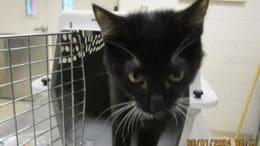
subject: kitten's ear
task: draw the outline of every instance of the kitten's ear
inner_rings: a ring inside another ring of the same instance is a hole
[[[184,17],[185,17],[184,19],[188,20],[188,22],[192,25],[196,27],[201,27],[203,25],[205,16],[208,8],[209,0],[196,0],[194,3],[185,10],[184,11]]]
[[[109,35],[113,32],[113,30],[116,26],[121,17],[118,16],[114,14],[113,13],[106,10],[95,4],[92,4],[93,9],[96,19],[98,23],[101,28],[101,33],[103,37],[105,37]]]

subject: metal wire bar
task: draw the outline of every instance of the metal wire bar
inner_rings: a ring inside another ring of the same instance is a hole
[[[13,133],[3,139],[0,140],[3,142],[10,138],[17,135],[16,134],[16,133],[19,134],[16,132],[14,133]]]
[[[53,115],[50,117],[54,117],[60,114],[62,114],[62,111],[58,111],[60,112],[57,112]],[[76,107],[77,106],[72,106],[64,109],[65,110],[71,110],[71,109]],[[68,118],[71,119],[73,118]],[[65,121],[66,123],[66,118]]]
[[[27,95],[25,96],[19,97],[15,99],[15,102],[20,101],[22,101],[27,98],[31,97],[31,95]],[[32,94],[33,96],[42,94],[43,93],[49,90],[46,90],[48,89],[44,90],[43,90],[34,94]],[[8,104],[10,104],[10,102],[6,102],[6,103],[0,105],[0,107],[4,106]],[[58,88],[57,86],[56,88]],[[55,89],[54,87],[53,89]]]
[[[60,123],[52,127],[51,128],[51,129],[45,131],[40,134],[36,135],[36,139],[37,138],[45,134],[61,125],[65,124],[64,123]],[[31,126],[32,128],[34,124],[32,124],[30,125],[25,127],[19,130],[18,129],[18,134],[22,133],[22,132],[31,128]],[[82,111],[81,113],[78,114],[73,117],[66,119],[65,118],[65,123],[82,115],[84,115]],[[38,125],[48,120],[49,120],[49,118],[45,118],[47,119],[44,119],[40,121],[35,123],[35,125]],[[12,137],[17,133],[13,133],[11,134],[5,138],[1,140],[4,141],[5,141],[11,137]],[[81,127],[79,126],[75,128],[67,132],[72,133],[77,129]],[[51,118],[55,117],[55,116],[61,113],[57,113],[57,114],[56,113],[54,117],[54,114]],[[33,140],[32,138],[31,140]]]
[[[82,126],[83,130],[82,131],[82,141],[81,139],[82,143],[84,141],[84,137],[85,131],[84,133],[85,123],[85,117],[86,103],[86,90],[85,92],[86,88],[86,81],[83,81],[83,90],[84,88],[83,97],[83,103],[84,101],[83,108],[83,113]],[[87,80],[85,76],[85,72],[84,59],[85,58],[81,57],[81,63],[83,67],[82,68],[82,75],[83,79]],[[83,53],[83,47],[80,42],[80,48],[82,55]]]
[[[64,123],[60,123],[56,124],[56,125],[52,127],[52,130],[62,125],[64,125]]]
[[[74,108],[80,105],[81,104],[85,103],[83,102],[81,102],[75,105],[73,105],[64,109],[65,110],[73,109]]]
[[[45,134],[49,132],[49,131],[54,129],[61,125],[63,125],[63,123],[59,124],[58,124],[53,127],[49,130],[47,130],[37,135],[36,138],[40,137]],[[31,128],[32,127],[34,126],[32,125],[28,125],[30,126],[24,127],[24,128],[19,130],[18,133],[19,134],[26,130]],[[0,140],[5,141],[7,140],[17,134],[15,133],[13,133],[3,139]],[[82,115],[84,113],[81,113],[77,115],[76,116],[65,120],[65,123],[72,119]],[[44,122],[45,121],[49,120],[49,118],[45,118],[47,119],[44,119],[36,123],[35,124],[35,125],[39,125],[39,124]],[[70,130],[69,133],[71,133],[75,131],[77,129],[81,127],[80,126],[76,127],[74,130]],[[28,140],[26,141],[29,141],[34,140],[32,139]],[[52,140],[54,144],[54,142],[56,140]],[[77,140],[77,139],[78,138],[74,139]],[[59,137],[62,138],[64,137]],[[80,137],[79,135],[78,137]]]
[[[14,81],[14,80],[10,82],[5,84],[1,84],[0,87],[0,88],[12,85],[26,81],[29,81],[30,79],[31,78],[26,78],[22,79]],[[33,79],[39,78],[45,76],[45,74],[40,74],[38,75],[32,76],[31,79]]]
[[[71,87],[71,91],[74,92],[74,81],[73,83],[74,79],[74,72],[72,68],[73,68],[74,64],[73,62],[75,61],[72,61],[70,65],[71,69],[71,83],[72,81]],[[70,53],[71,57],[73,55],[72,48],[72,44],[71,44],[73,41],[73,39],[70,39]],[[75,134],[74,132],[72,133],[73,141],[72,139],[73,145],[74,146],[75,146]],[[76,105],[75,104],[74,101],[75,103],[74,99],[75,101],[74,93],[72,96],[72,106]],[[75,127],[75,121],[76,120],[72,119],[72,129],[76,128]],[[72,109],[72,117],[74,117],[75,113],[75,111],[73,107]]]
[[[82,112],[78,114],[77,115],[70,118],[65,119],[65,123],[80,116],[84,113]]]
[[[37,146],[37,138],[47,133],[48,133],[49,145],[55,145],[54,143],[60,139],[64,145],[69,142],[66,138],[67,133],[72,133],[72,142],[73,146],[79,144],[79,140],[82,136],[82,142],[84,137],[84,129],[79,137],[78,134],[82,131],[76,131],[82,126],[83,130],[85,126],[85,108],[86,110],[85,100],[86,92],[84,62],[83,55],[85,53],[83,45],[80,38],[74,43],[74,35],[78,35],[80,34],[69,32],[63,33],[42,34],[12,35],[0,36],[0,39],[7,39],[7,48],[0,49],[0,53],[4,52],[6,54],[8,53],[9,64],[0,67],[0,71],[9,71],[9,80],[0,84],[0,88],[1,90],[6,87],[10,88],[11,96],[12,100],[0,104],[0,108],[12,104],[13,114],[6,118],[0,121],[0,125],[8,122],[12,120],[14,121],[14,130],[3,139],[0,134],[2,142],[15,136],[16,145],[26,144],[29,141],[34,141],[34,145]],[[47,87],[40,90],[33,90],[33,80],[47,76],[60,76],[60,81],[50,87],[50,82],[47,78]],[[19,62],[15,59],[12,59],[13,55],[17,55],[15,51],[20,51],[28,49],[28,54],[29,60],[23,63]],[[29,95],[15,95],[16,91],[16,87],[20,86],[23,81],[30,86]],[[16,103],[19,101],[29,101],[31,108],[18,112],[16,108]],[[31,125],[24,126],[22,125],[18,127],[18,120],[31,113],[32,115],[32,123],[28,123]],[[46,55],[44,58],[35,58],[32,53],[36,49],[45,49]],[[27,69],[27,66],[29,69],[29,77],[16,78],[16,71]],[[36,126],[46,123],[49,119],[49,126],[43,133],[39,134],[37,132]],[[34,65],[46,66],[46,72],[37,74],[33,73]],[[33,45],[33,37],[42,35],[45,40],[44,44],[39,44]],[[45,109],[44,105],[48,110],[46,115],[38,120],[35,114],[38,110]],[[29,129],[32,129],[33,136],[29,139],[23,140],[23,133]],[[63,129],[60,132],[59,138],[54,139],[52,130],[58,127]],[[18,37],[24,38],[21,40],[27,42],[25,46],[16,46],[20,44],[9,44],[15,42]],[[37,103],[34,98],[39,95],[47,97],[46,100],[42,98],[45,101]],[[57,104],[61,103],[61,108],[52,113],[52,104]],[[60,54],[52,57],[49,56],[49,49],[55,49],[56,46],[56,52]],[[59,67],[52,70],[50,68],[50,64],[59,62]],[[69,130],[65,129],[65,124],[72,121],[72,128]],[[49,42],[49,36],[56,36],[56,43]],[[81,69],[82,73],[79,77],[75,77],[77,69]],[[49,95],[53,91],[60,93],[56,95]],[[71,100],[70,104],[66,107],[65,100],[67,101]],[[66,111],[69,111],[70,116],[65,118]],[[80,63],[74,59],[75,56],[81,60]],[[68,41],[63,41],[65,37],[70,37]],[[83,88],[79,89],[74,87],[82,86],[83,82]],[[60,121],[57,120],[61,115],[62,117]],[[79,101],[75,99],[80,96]],[[79,109],[83,111],[76,113]],[[75,49],[73,45],[78,45]],[[81,99],[82,93],[83,91],[83,99]],[[82,123],[78,123],[81,119],[82,119]],[[65,58],[67,62],[63,62]],[[52,119],[56,118],[56,122]]]
[[[78,136],[75,138],[75,142],[76,141],[81,138],[84,139],[84,137],[82,136]],[[80,142],[81,143],[77,145],[76,143],[77,146],[79,145],[83,145],[81,144],[82,142],[84,141]],[[75,131],[70,131],[70,133],[73,132]]]
[[[62,87],[61,83],[60,85],[55,86],[51,88],[44,90],[41,91],[34,94],[32,94],[33,96],[41,94],[49,90],[54,90],[54,89]],[[25,95],[27,96],[25,96],[19,97],[14,100],[17,101],[22,101],[24,99],[31,97],[31,95]],[[10,101],[2,104],[0,104],[0,107],[4,106],[13,102]],[[84,81],[84,78],[82,78],[72,81],[75,83],[80,81]],[[66,85],[64,86],[69,85],[73,82],[67,82],[63,84],[63,86]],[[44,76],[46,75],[42,75],[42,77]],[[85,91],[84,89],[83,91]]]
[[[81,138],[85,138],[82,136],[78,136],[75,138],[75,142],[76,141]]]
[[[82,127],[80,126],[79,126],[75,127],[75,128],[70,130],[69,132],[71,133],[77,130],[78,129]],[[79,115],[80,116],[82,113],[79,114]],[[76,117],[78,117],[77,115]]]
[[[29,139],[25,141],[20,145],[25,146],[23,145],[27,146],[25,145],[27,144],[33,140],[34,139]]]
[[[69,118],[65,118],[65,123],[64,124],[65,124],[74,119],[79,117],[84,113],[82,112],[78,113],[78,114],[74,116]],[[58,125],[62,125],[63,123],[60,123],[55,126],[54,127],[54,128],[58,126]],[[69,131],[70,130],[66,131],[69,132]],[[70,106],[70,108],[71,108],[71,107]]]
[[[27,46],[23,47],[10,48],[11,51],[14,51],[27,49]],[[48,44],[48,46],[56,46],[62,44],[60,45],[66,45],[70,43],[59,43],[61,44],[58,43],[54,44]],[[45,47],[45,45],[36,45],[32,46],[29,46],[34,49],[34,48],[38,48]],[[7,49],[1,49],[0,52],[6,52],[9,50]]]
[[[52,130],[60,126],[65,124],[67,122],[80,116],[84,113],[82,112],[73,117],[65,119],[65,121],[61,123],[59,123],[51,128]],[[39,137],[44,134],[48,132],[50,130],[46,130],[46,131],[36,136]],[[68,132],[70,132],[69,130]]]
[[[19,129],[17,133],[20,134],[21,133],[24,131],[29,129],[42,123],[62,113],[63,112],[57,112],[56,114],[52,115],[48,118],[46,118],[34,123],[34,124],[29,125],[21,129]],[[70,118],[65,119],[65,123],[82,115],[83,115],[83,112],[80,113]],[[46,130],[47,132],[44,132],[44,134],[50,131],[52,130],[50,129],[53,129],[59,126],[59,125],[63,125],[63,123],[60,123],[52,127],[48,130]],[[4,139],[1,140],[4,141],[15,135],[16,133],[13,133],[11,134]],[[40,136],[38,135],[36,135],[36,138]],[[66,109],[72,108],[74,107],[70,107]],[[70,130],[69,132],[71,132]]]
[[[62,140],[64,145],[66,142],[66,138],[65,131],[66,133],[65,128],[65,123],[64,125],[65,121],[65,115],[64,110],[65,112],[64,108],[64,104],[65,106],[64,101],[64,92],[63,88],[62,88],[61,89],[62,105],[62,122],[63,120],[62,130],[63,134],[62,132],[63,138]],[[60,65],[61,71],[60,75],[61,83],[62,87],[63,87],[63,64],[61,63]],[[59,45],[59,49],[61,58],[61,60],[63,60],[62,47],[63,46]],[[61,37],[63,36],[60,36],[56,37],[59,39],[58,42],[61,42]]]
[[[51,118],[47,118],[43,119],[38,122],[37,122],[34,124],[29,125],[21,129],[19,129],[17,133],[19,134],[25,131],[26,130],[30,129],[31,128],[36,125],[38,125],[50,119]],[[60,125],[64,124],[62,123],[63,124],[58,124],[53,127],[51,127],[51,129],[45,131],[47,131],[47,132],[43,132],[44,134],[48,132],[52,129],[56,128],[57,127]],[[65,120],[65,122],[66,122],[72,119],[73,118],[75,118],[81,115],[83,113],[81,113],[77,115],[76,116]],[[2,140],[4,141],[13,136],[15,133],[12,133],[12,134],[4,139]],[[61,113],[57,113],[55,116],[53,115],[50,117],[52,118]],[[39,135],[37,135],[34,137],[39,137]]]
[[[49,89],[50,91],[49,86],[49,62],[47,61],[46,63],[47,79],[47,88],[48,92],[47,90],[48,100],[49,116],[49,117],[51,120],[51,107],[50,102],[51,104],[50,99]],[[46,46],[46,60],[50,60],[49,59],[49,55],[48,40],[48,36],[45,36]],[[50,134],[48,135],[50,135],[49,139],[50,139],[51,142],[52,140],[52,135],[53,137],[51,128],[52,126],[52,121],[50,120],[49,123]],[[51,145],[52,146],[52,142]]]
[[[73,93],[72,92],[67,94],[64,94],[65,98],[67,96],[73,95],[71,94],[76,94],[82,92],[84,92],[86,90],[82,88],[83,89],[80,89],[77,91]],[[51,102],[56,102],[58,100],[62,100],[62,99],[61,95],[60,97],[54,97],[58,99],[52,99]],[[51,98],[53,98],[52,96]]]
[[[56,58],[47,59],[43,59],[36,61],[31,61],[31,64],[36,64],[43,63],[56,60],[62,58],[60,57],[54,57]],[[12,68],[22,67],[25,66],[29,65],[29,63],[23,63],[21,64],[11,65],[11,69]],[[10,66],[5,66],[7,67],[0,67],[0,71],[3,70],[9,69],[10,67]],[[75,55],[70,56],[72,55],[66,55],[68,56],[63,56],[63,58],[65,58],[74,57]]]
[[[36,132],[35,123],[34,108],[33,92],[32,87],[32,77],[31,79],[32,75],[32,71],[31,60],[31,55],[30,42],[30,38],[28,35],[27,40],[28,49],[29,61],[29,76],[30,84],[29,82],[30,88],[31,101],[32,115],[33,129],[34,141],[34,145],[36,146],[37,141],[36,140]]]
[[[8,35],[4,35],[0,36],[0,39],[4,38],[8,39],[16,37],[16,38],[19,37],[26,37],[31,36],[29,37],[42,36],[47,36],[45,35],[51,36],[68,34],[77,33],[75,32],[61,32],[57,33],[46,33],[42,34],[44,33],[40,33],[26,34],[22,34]]]
[[[40,134],[36,136],[37,138],[40,137],[50,131],[48,130],[50,129],[46,130]]]
[[[15,117],[17,117],[27,112],[29,112],[33,109],[27,109],[29,110],[25,110],[22,112],[17,113],[16,115],[9,118],[7,118],[4,120],[0,121],[0,124],[11,119]],[[75,92],[72,92],[64,95],[64,97],[69,96],[73,94],[76,94],[81,92],[85,90],[86,89],[81,89]],[[48,102],[46,103],[34,106],[33,110],[34,108],[34,110],[44,106],[48,104]],[[52,101],[50,102],[54,102],[56,101]],[[63,98],[62,95],[61,98]]]
[[[52,144],[56,142],[62,138],[63,137],[59,137],[59,138],[54,139],[56,140],[51,141],[51,145]]]
[[[10,76],[11,86],[11,91],[13,92],[11,92],[13,107],[13,111],[14,119],[15,129],[16,141],[17,145],[19,144],[18,133],[17,123],[16,114],[15,100],[14,91],[14,87],[12,82],[13,80],[13,74],[12,70],[13,71],[11,67],[10,68],[10,72],[9,70],[10,75],[9,78]],[[9,61],[10,66],[12,63],[12,59],[10,47],[10,41],[8,38],[7,41],[9,43],[7,43],[9,50],[8,49]]]
[[[84,66],[80,65],[78,66],[73,67],[73,69],[82,68]],[[61,72],[61,68],[60,70],[54,71],[49,74],[57,73]],[[63,69],[63,71],[67,71],[71,69],[70,68],[67,68]]]
[[[35,123],[35,125],[38,125],[50,119],[49,117],[47,118],[45,118]]]

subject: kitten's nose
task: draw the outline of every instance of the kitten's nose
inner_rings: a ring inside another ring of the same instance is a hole
[[[151,96],[150,111],[151,113],[155,113],[159,112],[164,109],[164,100],[162,95],[158,94],[155,94]]]

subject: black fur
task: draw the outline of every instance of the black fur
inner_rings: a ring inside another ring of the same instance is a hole
[[[138,116],[130,130],[124,130],[123,126],[119,127],[127,113],[131,112],[132,107],[119,114],[113,124],[113,134],[114,146],[130,146],[134,138],[138,146],[157,146],[158,141],[167,123],[171,118],[170,110],[175,106],[179,98],[186,96],[190,85],[199,69],[203,56],[201,37],[203,30],[203,21],[209,0],[198,0],[191,6],[185,10],[178,12],[171,10],[148,12],[141,12],[130,14],[126,16],[118,16],[95,5],[93,7],[97,20],[102,30],[102,34],[106,45],[104,56],[104,63],[108,72],[110,89],[110,98],[111,106],[130,101],[134,101],[136,108],[143,113]],[[144,81],[140,84],[134,84],[128,80],[128,72],[134,72],[140,74],[144,77]],[[182,80],[178,82],[169,82],[169,78],[175,71],[180,69],[184,71],[184,76]],[[111,112],[116,112],[119,108],[114,108]],[[177,56],[175,53],[184,48]],[[183,46],[180,47],[183,42],[185,42]],[[127,124],[129,119],[125,119]],[[122,135],[125,137],[120,137]]]

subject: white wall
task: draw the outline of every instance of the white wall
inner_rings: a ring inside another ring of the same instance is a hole
[[[238,125],[246,100],[253,79],[258,65],[260,64],[260,15],[259,11],[260,5],[260,0],[248,0],[244,3],[212,3],[210,7],[205,26],[204,43],[204,48],[207,56],[202,67],[202,71],[205,77],[215,89],[219,96],[219,105],[215,108],[207,110],[203,112],[210,127],[215,130],[221,131],[234,132]],[[258,81],[257,90],[253,99],[242,133],[254,134],[255,133],[260,120],[260,85]]]
[[[51,11],[48,11],[49,15],[48,19],[49,21],[50,32],[57,32],[58,30],[58,24],[60,15],[62,11],[62,0],[58,0],[52,1],[54,0],[48,0],[48,9]],[[113,10],[115,5],[116,5],[116,0],[75,0],[75,10],[92,10],[92,4],[94,3],[99,5],[109,10]]]
[[[35,17],[26,16],[25,9],[25,1],[23,0],[1,0],[0,3],[0,33],[29,33],[34,32],[33,28],[38,27],[42,25],[46,26],[47,24],[47,8],[46,1],[38,0],[38,12],[37,10],[38,15]]]
[[[35,32],[33,29],[42,25],[50,27],[49,28],[49,32],[57,32],[59,17],[62,11],[62,0],[37,0],[37,7],[38,7],[37,11],[38,15],[35,17],[26,16],[25,9],[25,0],[1,0],[0,5],[0,33],[30,33]],[[75,0],[76,2],[76,8],[74,9],[83,9],[90,10],[92,9],[91,4],[94,3],[98,4],[103,7],[112,11],[116,3],[116,0]],[[40,31],[37,32],[40,33]]]
[[[222,131],[234,133],[238,125],[246,100],[253,79],[256,71],[257,65],[260,64],[260,0],[247,0],[243,3],[233,2],[210,2],[208,13],[206,17],[203,39],[204,49],[206,55],[202,67],[202,73],[216,91],[219,96],[219,103],[217,107],[203,110],[203,113],[210,128],[215,131]],[[147,1],[133,0],[134,1],[121,0],[120,6],[121,10],[129,11],[139,9],[141,5],[149,6],[149,9],[172,8],[180,9],[183,8],[193,1],[175,0],[159,0]],[[257,90],[254,97],[242,132],[251,134],[255,133],[260,120],[260,83],[258,82]]]
[[[58,24],[60,15],[62,12],[62,2],[61,0],[57,0],[53,1],[54,0],[48,0],[48,9],[51,11],[48,11],[49,15],[48,20],[49,18],[49,22],[48,24],[50,28],[50,32],[57,32],[58,30]],[[116,2],[114,1],[116,0],[75,0],[75,9],[78,10],[91,10],[92,8],[91,4],[93,3],[98,4],[103,7],[110,10],[113,10],[114,7]]]
[[[116,4],[116,0],[77,0],[76,3],[77,10],[78,9],[86,9],[90,10],[92,9],[92,5],[90,5],[94,3],[99,5],[109,10],[113,10]]]

